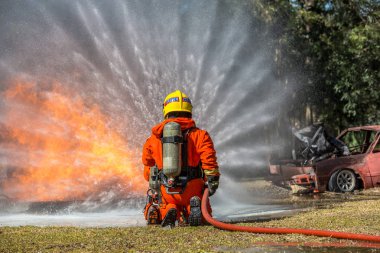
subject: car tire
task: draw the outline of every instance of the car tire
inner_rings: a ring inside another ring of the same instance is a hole
[[[358,181],[356,176],[354,172],[350,170],[344,169],[334,173],[331,177],[329,181],[329,188],[331,191],[340,192],[352,192],[356,189],[358,185]]]
[[[337,185],[336,181],[336,177],[339,172],[340,171],[337,171],[333,173],[330,178],[328,184],[328,190],[332,192],[337,192],[339,191]]]

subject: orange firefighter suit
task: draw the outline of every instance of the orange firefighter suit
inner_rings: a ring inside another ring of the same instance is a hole
[[[187,137],[187,162],[189,167],[196,168],[200,163],[205,176],[219,176],[218,163],[217,164],[216,153],[211,138],[207,132],[196,127],[195,122],[190,118],[169,118],[152,128],[152,134],[147,140],[143,148],[142,161],[144,165],[144,176],[147,181],[149,181],[150,167],[157,166],[160,171],[163,167],[162,156],[162,146],[161,139],[164,127],[166,123],[173,121],[180,124],[182,132],[183,131],[189,130]],[[206,177],[202,178],[196,178],[189,181],[182,194],[168,194],[164,186],[161,184],[162,202],[159,207],[160,217],[162,218],[166,216],[167,211],[173,208],[177,209],[177,218],[179,219],[182,213],[186,218],[190,212],[190,198],[194,196],[201,198],[203,193]],[[147,220],[147,211],[151,205],[147,204],[145,211],[145,217]],[[211,214],[211,207],[208,206],[209,210]]]

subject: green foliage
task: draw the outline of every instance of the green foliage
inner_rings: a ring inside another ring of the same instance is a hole
[[[260,14],[263,20],[272,28],[275,59],[280,80],[290,73],[295,73],[298,90],[296,90],[293,111],[303,110],[307,104],[315,108],[315,113],[318,117],[315,121],[320,120],[338,128],[343,128],[351,125],[374,124],[380,124],[380,31],[380,1],[372,0],[355,0],[351,1],[341,0],[334,1],[328,0],[314,0],[310,1],[300,0],[282,1],[274,0],[255,1],[255,15]]]

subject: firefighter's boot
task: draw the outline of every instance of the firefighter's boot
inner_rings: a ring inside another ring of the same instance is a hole
[[[201,201],[199,197],[197,196],[193,196],[190,200],[190,212],[188,220],[191,227],[192,226],[198,226],[202,225],[202,220],[201,205]]]
[[[172,209],[169,209],[163,220],[161,224],[162,227],[166,227],[168,226],[173,227],[175,226],[175,222],[177,218],[177,210],[174,208],[170,208]]]
[[[160,224],[160,213],[157,207],[152,205],[151,205],[148,210],[147,217],[147,224],[149,225],[153,225]]]

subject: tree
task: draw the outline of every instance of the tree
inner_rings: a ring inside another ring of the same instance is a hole
[[[380,86],[379,82],[380,72],[379,68],[380,44],[380,1],[374,0],[333,0],[293,0],[289,1],[267,0],[257,1],[255,15],[260,14],[271,28],[273,35],[273,51],[280,78],[286,75],[296,75],[297,88],[291,114],[303,123],[309,123],[299,111],[311,110],[311,121],[324,121],[338,130],[352,125],[373,124],[380,124]]]

